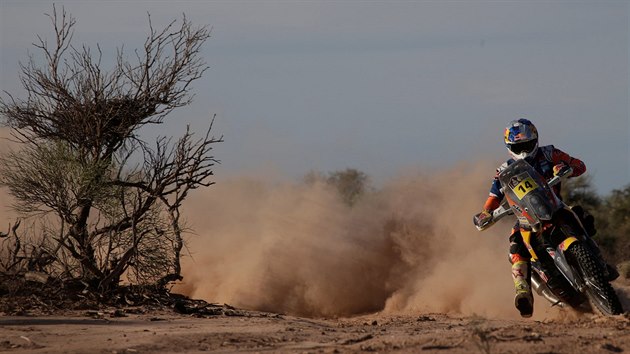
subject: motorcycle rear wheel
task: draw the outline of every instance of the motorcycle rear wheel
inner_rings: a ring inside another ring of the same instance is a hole
[[[604,271],[600,264],[588,250],[581,243],[575,243],[567,250],[577,262],[582,272],[586,285],[586,289],[585,294],[588,298],[593,308],[600,313],[607,316],[623,314],[623,308],[614,289],[606,279],[604,275]]]

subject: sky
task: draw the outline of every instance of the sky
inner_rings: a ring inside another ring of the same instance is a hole
[[[156,27],[162,27],[185,14],[194,24],[211,26],[212,36],[205,45],[202,53],[210,68],[194,85],[194,104],[176,111],[162,126],[150,128],[145,134],[181,134],[187,124],[201,132],[207,127],[211,115],[218,115],[212,132],[226,141],[214,147],[214,156],[222,162],[214,171],[218,179],[261,171],[297,179],[311,170],[327,172],[354,167],[368,174],[377,183],[412,167],[430,171],[465,162],[493,161],[498,165],[508,157],[503,141],[503,130],[510,121],[525,116],[537,125],[542,145],[551,144],[584,161],[600,195],[630,185],[629,52],[629,2],[625,1],[153,1],[54,1],[77,19],[73,44],[94,46],[99,43],[106,57],[123,44],[128,52],[141,45],[148,31],[147,12]],[[0,0],[0,83],[2,90],[19,93],[18,61],[25,61],[38,35],[52,39],[50,20],[43,14],[52,12],[52,1]],[[489,180],[495,171],[488,171]]]

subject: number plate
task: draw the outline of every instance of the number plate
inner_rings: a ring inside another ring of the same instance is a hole
[[[521,199],[525,196],[530,192],[538,188],[538,186],[535,181],[531,177],[527,177],[519,183],[514,187],[512,187],[512,189],[518,198]]]

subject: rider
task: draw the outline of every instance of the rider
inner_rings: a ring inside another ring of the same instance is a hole
[[[491,187],[489,196],[484,205],[482,212],[476,215],[476,223],[481,224],[492,217],[492,211],[499,207],[504,197],[498,177],[499,173],[509,165],[519,159],[524,159],[545,178],[549,179],[556,175],[563,175],[570,167],[573,171],[570,177],[576,177],[582,175],[587,169],[582,161],[567,154],[551,145],[543,146],[538,146],[538,135],[536,127],[527,119],[522,118],[511,122],[505,130],[504,141],[511,158],[498,168]],[[512,274],[516,291],[515,305],[523,317],[530,317],[533,312],[533,299],[529,282],[530,268],[530,254],[523,242],[518,221],[509,236],[510,244],[510,260],[512,264]],[[609,279],[617,277],[613,274],[614,268],[608,266]],[[559,197],[560,189],[559,184],[554,190]],[[593,229],[591,224],[585,228]]]

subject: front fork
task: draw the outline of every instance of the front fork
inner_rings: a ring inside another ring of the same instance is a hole
[[[598,288],[595,282],[594,282],[584,274],[581,276],[577,276],[578,270],[574,267],[578,266],[568,261],[566,257],[566,252],[570,247],[570,246],[579,241],[576,237],[570,236],[558,245],[557,249],[554,250],[552,247],[548,247],[547,251],[554,261],[555,266],[571,285],[575,289],[582,293],[583,293],[587,286]],[[586,235],[585,242],[581,242],[585,245],[589,252],[593,252],[594,257],[598,263],[599,262],[602,269],[606,270],[606,266],[602,258],[595,253],[598,249],[596,243]],[[590,240],[592,244],[587,243]]]
[[[545,254],[540,256],[546,258],[548,262],[543,262],[532,245],[532,238],[535,234],[530,230],[521,230],[523,241],[530,253],[532,262],[532,269],[539,277],[532,277],[532,286],[538,293],[554,304],[560,303],[562,300],[555,294],[545,294],[545,289],[554,288],[554,285],[563,283],[564,281],[557,279],[560,275],[568,281],[570,286],[581,291],[583,285],[579,279],[574,276],[574,271],[567,261],[565,251],[575,242],[579,240],[574,237],[568,237],[559,244],[557,248],[547,246],[543,249],[554,263],[543,266],[543,263],[550,263]],[[566,294],[562,289],[558,289],[559,292]],[[560,274],[553,269],[551,267],[556,268]],[[549,286],[542,286],[541,282]],[[542,252],[541,247],[537,247]]]

